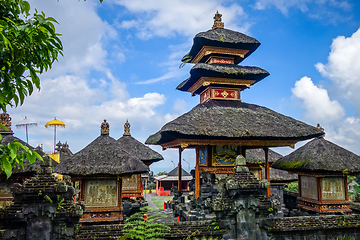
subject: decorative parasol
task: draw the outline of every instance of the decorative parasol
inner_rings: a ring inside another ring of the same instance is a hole
[[[26,131],[26,141],[28,144],[28,126],[37,126],[37,123],[31,122],[27,119],[27,116],[25,116],[25,117],[20,123],[15,125],[17,128],[25,127]]]
[[[47,129],[50,126],[54,126],[54,153],[55,155],[56,139],[56,126],[59,126],[65,128],[65,124],[61,121],[57,119],[56,120],[56,116],[54,119],[46,123],[45,126]]]

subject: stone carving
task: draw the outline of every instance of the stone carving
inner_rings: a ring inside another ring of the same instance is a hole
[[[108,124],[105,118],[104,121],[101,125],[101,135],[109,135],[109,122]]]

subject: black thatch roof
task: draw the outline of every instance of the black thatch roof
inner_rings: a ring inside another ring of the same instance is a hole
[[[29,164],[29,163],[28,159],[25,159],[23,163],[24,167],[24,172],[21,167],[22,166],[18,165],[12,169],[14,175],[31,175],[36,173],[41,167],[40,164],[41,162],[38,158],[33,164]],[[18,138],[13,136],[14,135],[10,134],[3,133],[2,137],[4,138],[0,141],[0,144],[5,145],[9,143],[14,143],[12,142],[16,141],[27,147],[31,150],[32,150],[36,149],[35,148]],[[35,150],[40,156],[44,156],[46,154],[42,151],[37,149],[38,150]],[[52,165],[55,166],[59,163],[53,160]],[[5,175],[5,172],[1,171],[1,168],[0,170],[0,175]]]
[[[273,168],[270,168],[270,182],[288,182],[297,181],[298,179],[298,175],[296,174],[290,174],[286,171]],[[265,169],[263,168],[262,174],[262,178],[265,179]]]
[[[101,135],[84,148],[75,154],[66,158],[59,163],[55,169],[58,173],[78,176],[99,175],[117,175],[141,173],[148,172],[149,170],[147,166],[143,162],[132,156],[114,139],[108,135]]]
[[[170,171],[167,175],[170,176],[178,176],[178,172],[179,170],[178,165],[177,167]],[[182,168],[182,173],[181,171],[182,176],[191,176],[191,174],[190,174],[183,169]]]
[[[190,111],[163,126],[160,131],[150,136],[144,143],[158,145],[172,141],[176,139],[191,139],[244,140],[304,140],[319,136],[323,134],[321,130],[289,117],[283,115],[264,107],[259,106],[238,101],[210,100],[196,106]]]
[[[137,140],[130,135],[125,135],[120,138],[117,141],[122,147],[126,149],[126,150],[129,154],[146,163],[147,162],[156,162],[162,160],[163,160],[163,156]]]
[[[292,171],[303,172],[341,172],[344,170],[351,173],[360,173],[360,157],[353,153],[335,144],[328,141],[323,138],[316,138],[288,155],[280,159],[273,163],[272,167],[279,169]]]
[[[255,81],[252,85],[260,81],[266,77],[270,75],[267,71],[258,67],[241,66],[229,64],[213,64],[197,63],[190,71],[190,77],[178,85],[176,89],[182,91],[186,91],[202,77],[226,78],[239,79],[253,80]],[[199,94],[206,87],[202,87],[194,93]]]
[[[246,159],[247,163],[265,163],[265,151],[261,148],[257,149],[247,149],[246,152]],[[282,155],[270,149],[269,150],[269,163],[275,162],[278,159],[282,157]]]
[[[220,28],[212,29],[205,32],[201,32],[197,34],[194,38],[194,42],[192,47],[188,55],[183,58],[183,60],[189,56],[191,61],[204,46],[210,46],[228,48],[238,49],[249,50],[247,54],[245,54],[245,58],[251,54],[260,46],[260,42],[254,38],[248,36],[239,32],[233,31],[228,29]],[[238,63],[243,59],[239,59],[237,63]]]

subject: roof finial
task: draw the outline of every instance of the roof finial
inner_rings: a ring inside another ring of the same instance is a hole
[[[131,126],[129,122],[128,123],[128,119],[124,125],[124,132],[123,136],[131,136],[130,131],[130,126]]]
[[[324,134],[319,137],[322,138],[325,136],[325,135],[324,128],[320,126],[320,125],[318,122],[316,128],[322,130],[320,131],[324,132]]]
[[[214,24],[212,28],[212,29],[223,28],[224,28],[224,23],[223,23],[221,18],[222,16],[222,14],[218,13],[218,10],[214,17]]]
[[[109,135],[109,123],[106,122],[106,119],[104,119],[104,121],[101,125],[101,135]]]
[[[6,128],[7,126],[8,132],[11,132],[11,121],[12,119],[9,114],[6,111],[1,114],[0,115],[0,123],[4,125]],[[4,131],[6,130],[4,129],[3,129]],[[0,130],[2,129],[1,127]]]

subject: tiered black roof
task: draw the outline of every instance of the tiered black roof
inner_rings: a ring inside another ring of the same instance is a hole
[[[186,91],[202,77],[227,78],[235,79],[239,79],[254,80],[254,84],[268,76],[270,74],[265,70],[258,67],[241,66],[229,64],[213,64],[197,63],[190,71],[190,77],[178,85],[176,89],[182,91]],[[206,87],[200,87],[194,94],[200,94]]]
[[[245,58],[252,54],[260,45],[260,42],[254,38],[248,36],[239,32],[233,31],[228,29],[220,28],[212,29],[205,32],[201,32],[197,34],[194,38],[194,42],[192,47],[189,53],[184,57],[182,61],[186,59],[191,61],[197,54],[201,50],[203,46],[210,46],[226,48],[239,49],[248,50],[248,54],[245,54]],[[244,59],[239,58],[236,64],[240,63]]]

